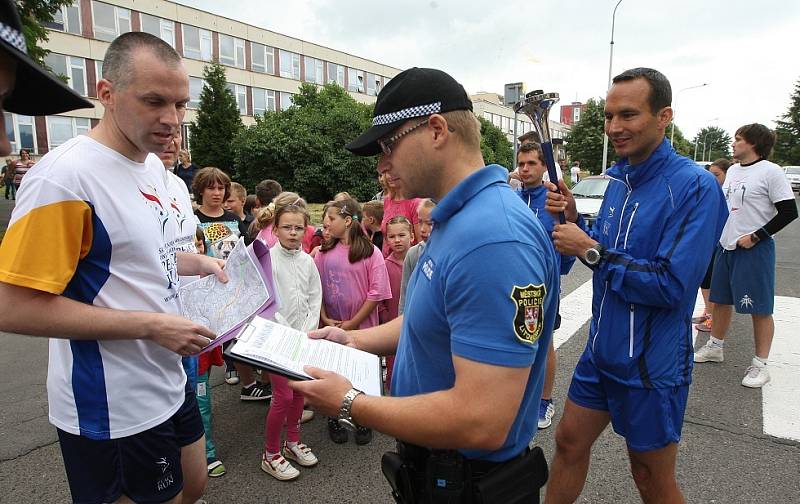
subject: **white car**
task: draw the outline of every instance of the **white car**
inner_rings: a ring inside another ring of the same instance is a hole
[[[572,189],[572,193],[575,200],[578,213],[584,218],[588,227],[591,228],[595,223],[604,195],[609,183],[610,178],[605,176],[590,176],[580,180]]]
[[[793,191],[800,193],[800,166],[785,166],[784,171],[785,175],[791,186]]]

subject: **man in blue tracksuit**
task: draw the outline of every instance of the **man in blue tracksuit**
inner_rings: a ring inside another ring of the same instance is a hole
[[[545,210],[546,195],[548,191],[543,184],[543,178],[547,170],[541,146],[537,143],[528,141],[520,146],[517,157],[517,170],[523,186],[515,191],[536,216],[550,237],[552,234],[555,221],[554,216]],[[550,427],[555,410],[552,395],[554,386],[557,360],[554,343],[552,338],[548,352],[544,384],[539,407],[538,422],[538,429],[544,429]],[[576,259],[574,256],[563,256],[559,254],[555,254],[560,275],[565,275],[569,273]],[[560,328],[561,316],[558,312],[553,330]],[[582,225],[582,219],[579,215],[578,225]]]
[[[677,155],[663,135],[672,118],[671,89],[667,78],[655,69],[635,68],[615,77],[605,105],[605,129],[620,159],[607,173],[611,179],[595,225],[590,235],[574,224],[577,216],[573,197],[562,183],[561,194],[549,193],[547,207],[551,211],[564,210],[570,223],[556,226],[553,235],[555,247],[563,254],[580,257],[594,269],[593,313],[587,344],[574,373],[564,412],[556,433],[556,450],[546,500],[550,504],[576,501],[583,486],[588,469],[591,446],[609,422],[626,439],[633,477],[644,502],[684,502],[675,478],[675,462],[691,376],[693,351],[690,319],[697,291],[710,255],[728,216],[724,197],[713,176],[688,159]]]

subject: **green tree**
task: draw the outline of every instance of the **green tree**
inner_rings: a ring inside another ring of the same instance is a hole
[[[717,126],[708,126],[701,129],[694,138],[694,142],[697,147],[697,161],[712,161],[719,158],[731,158],[731,147],[732,141],[730,135],[723,129]]]
[[[798,80],[790,100],[789,110],[776,121],[776,143],[772,157],[775,162],[782,165],[800,165],[800,80]]]
[[[677,153],[690,158],[693,159],[694,153],[694,143],[693,143],[686,139],[681,129],[676,124],[674,132],[673,146]],[[672,132],[668,127],[667,132],[668,137]]]
[[[256,124],[241,131],[234,142],[234,158],[239,180],[249,188],[262,179],[271,178],[280,182],[285,189],[296,191],[310,201],[328,201],[338,191],[346,191],[361,201],[370,199],[379,189],[377,182],[376,163],[374,158],[354,156],[343,146],[371,126],[372,106],[358,103],[340,86],[330,84],[320,88],[310,84],[303,84],[293,99],[294,106],[280,112],[269,112],[256,119]]]
[[[604,100],[588,99],[579,121],[573,126],[571,132],[565,137],[566,151],[570,161],[580,161],[581,168],[587,170],[592,174],[599,174],[602,170],[602,152],[604,129]],[[608,148],[608,160],[614,160],[616,157],[610,142]]]
[[[48,33],[45,24],[53,21],[55,13],[59,11],[62,6],[71,5],[75,0],[17,0],[16,2],[22,25],[22,30],[25,37],[28,53],[29,56],[39,65],[47,68],[44,62],[44,58],[50,51],[42,47],[41,44],[49,40]]]
[[[513,170],[513,147],[502,130],[498,128],[489,121],[481,117],[477,117],[481,126],[480,130],[481,136],[481,149],[485,164],[498,164],[508,169]]]
[[[209,166],[214,166],[224,170],[231,176],[235,175],[233,151],[234,140],[243,127],[238,107],[234,95],[227,87],[225,69],[216,62],[205,67],[203,74],[205,84],[200,97],[200,101],[195,121],[189,125],[191,147],[193,162],[200,167]]]

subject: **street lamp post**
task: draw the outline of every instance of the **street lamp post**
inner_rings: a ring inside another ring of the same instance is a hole
[[[692,86],[681,89],[676,93],[674,102],[672,123],[671,126],[670,143],[674,148],[674,135],[675,123],[677,104],[678,98],[681,92],[688,90],[693,89],[704,87],[710,85],[707,83],[703,83],[701,84]]]
[[[608,74],[607,91],[610,89],[612,81],[612,71],[613,57],[614,41],[615,19],[616,11],[622,0],[619,0],[615,6],[612,15],[612,23],[610,47],[609,66]],[[608,138],[604,127],[603,143],[602,162],[601,173],[605,175],[607,163],[607,154]]]

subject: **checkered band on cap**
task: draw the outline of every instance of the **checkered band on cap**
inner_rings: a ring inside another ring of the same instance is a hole
[[[1,22],[0,23],[0,39],[11,45],[20,51],[27,54],[27,49],[24,36],[17,30]]]
[[[397,111],[375,116],[372,121],[372,126],[388,124],[403,120],[439,113],[441,110],[441,102],[435,102],[430,104],[411,107]]]

